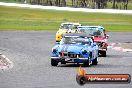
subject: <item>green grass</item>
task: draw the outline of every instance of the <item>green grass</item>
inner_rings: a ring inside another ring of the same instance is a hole
[[[132,15],[114,14],[109,14],[97,13],[93,13],[75,12],[61,11],[49,10],[31,9],[26,8],[22,8],[10,7],[0,6],[0,29],[1,31],[6,30],[12,31],[13,30],[37,30],[35,31],[42,30],[58,30],[60,23],[65,22],[79,22],[83,24],[84,25],[98,25],[103,26],[105,27],[107,31],[123,31],[127,32],[131,31],[132,33]]]

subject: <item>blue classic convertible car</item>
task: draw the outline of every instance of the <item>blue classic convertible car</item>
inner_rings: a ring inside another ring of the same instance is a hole
[[[90,36],[88,36],[84,34],[78,33],[79,34],[75,33],[77,34],[73,33],[68,33],[70,34],[65,34],[60,42],[56,43],[56,45],[52,48],[51,63],[52,66],[57,66],[60,61],[62,63],[60,64],[73,63],[78,63],[76,64],[83,63],[84,65],[85,66],[89,66],[93,64],[93,65],[97,65],[98,61],[98,46],[97,44],[93,42],[93,38]]]

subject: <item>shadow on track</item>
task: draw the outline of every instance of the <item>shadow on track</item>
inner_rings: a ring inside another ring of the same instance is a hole
[[[120,58],[124,57],[124,55],[108,55],[104,58]],[[101,56],[100,55],[100,57],[101,57]]]
[[[70,64],[62,64],[57,66],[60,67],[75,67],[76,68],[81,66],[81,67],[85,68],[89,67],[87,68],[94,66],[94,65],[89,66],[85,66],[82,64],[74,64],[68,63]],[[96,64],[96,66],[97,66],[97,65]]]
[[[65,64],[63,65],[59,65],[56,67],[72,67],[77,68],[81,66],[81,67],[86,68],[117,68],[130,67],[128,68],[132,67],[132,65],[125,65],[119,64],[121,65],[109,64],[101,64],[88,66],[85,66],[77,64]]]

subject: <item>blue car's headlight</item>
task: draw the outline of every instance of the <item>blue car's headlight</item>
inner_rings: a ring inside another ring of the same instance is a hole
[[[82,53],[83,54],[87,54],[87,50],[83,50]]]
[[[52,52],[55,53],[58,51],[55,49],[53,49]]]

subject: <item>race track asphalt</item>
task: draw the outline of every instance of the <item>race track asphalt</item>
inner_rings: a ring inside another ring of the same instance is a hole
[[[60,65],[57,67],[52,67],[50,64],[50,55],[53,45],[55,45],[55,32],[39,31],[40,32],[35,31],[23,32],[25,31],[17,32],[11,32],[7,31],[9,32],[0,32],[0,53],[4,54],[5,55],[14,63],[14,67],[12,69],[4,70],[0,70],[0,88],[132,88],[132,83],[126,84],[87,84],[83,86],[78,85],[76,82],[76,75],[78,67],[77,65],[72,64],[64,65]],[[92,74],[92,73],[99,74],[128,74],[132,75],[132,53],[116,51],[108,48],[107,57],[99,57],[99,63],[97,66],[85,67],[87,73]],[[109,39],[109,43],[116,42],[132,42],[132,32],[130,33],[116,32],[112,32],[108,33],[110,35]]]

